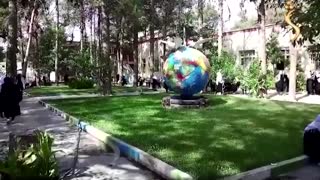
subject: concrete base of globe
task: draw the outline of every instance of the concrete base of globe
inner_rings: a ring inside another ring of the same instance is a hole
[[[162,104],[164,108],[200,108],[207,107],[208,103],[208,99],[202,96],[183,97],[179,96],[167,96],[162,99]]]

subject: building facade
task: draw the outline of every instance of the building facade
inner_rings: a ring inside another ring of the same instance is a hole
[[[229,51],[235,55],[237,60],[237,64],[246,67],[255,59],[259,58],[259,48],[261,43],[260,32],[260,27],[253,27],[251,28],[229,31],[224,33],[224,48]],[[317,48],[312,48],[312,45],[307,42],[301,46],[297,48],[298,52],[298,62],[303,70],[307,73],[316,70],[320,68],[319,58],[319,52]],[[290,42],[290,32],[278,25],[267,25],[266,28],[266,36],[267,40],[270,39],[272,33],[278,34],[278,39],[279,45],[285,58],[288,59],[290,58],[289,50]],[[269,64],[270,70],[273,66]]]

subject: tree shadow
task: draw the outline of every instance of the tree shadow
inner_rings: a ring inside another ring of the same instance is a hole
[[[260,101],[240,98],[209,96],[210,107],[202,109],[164,109],[161,105],[162,95],[153,95],[149,96],[129,97],[98,98],[79,100],[67,100],[56,104],[74,115],[87,120],[93,125],[127,142],[176,167],[181,170],[189,173],[198,179],[214,179],[234,174],[294,157],[302,154],[302,135],[304,127],[318,114],[317,106],[309,106],[297,104],[268,101]]]

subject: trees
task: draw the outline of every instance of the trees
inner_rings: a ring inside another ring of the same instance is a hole
[[[223,10],[224,0],[218,0],[219,6],[219,18],[218,35],[218,56],[220,57],[222,53],[223,43],[223,35],[224,27]]]
[[[18,42],[17,41],[18,26],[17,13],[18,9],[17,8],[17,0],[9,0],[9,11],[10,13],[8,21],[8,36],[7,53],[6,70],[6,74],[9,76],[16,76],[17,74],[17,58],[16,53],[18,52],[17,47]]]
[[[276,66],[281,66],[278,68],[285,69],[283,68],[289,65],[289,61],[285,59],[285,58],[279,47],[278,36],[278,34],[273,33],[270,38],[266,44],[267,54],[267,58],[272,64]]]
[[[306,42],[304,41],[309,41],[312,43],[316,42],[316,44],[320,34],[320,25],[319,20],[320,16],[319,11],[320,5],[320,1],[316,0],[303,0],[305,1],[298,0],[293,1],[296,3],[296,8],[292,15],[293,22],[300,25],[301,29],[301,35],[299,43]]]

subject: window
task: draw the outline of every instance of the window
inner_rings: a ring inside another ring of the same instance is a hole
[[[315,64],[315,68],[318,69],[320,68],[320,48],[319,48],[316,46],[311,46],[313,47],[309,47],[309,51],[310,59],[312,64]]]
[[[246,68],[249,67],[250,63],[254,60],[256,59],[256,55],[255,50],[244,50],[239,52],[240,56],[241,65]]]
[[[282,48],[281,51],[285,59],[285,60],[289,60],[290,58],[290,53],[289,48]]]

